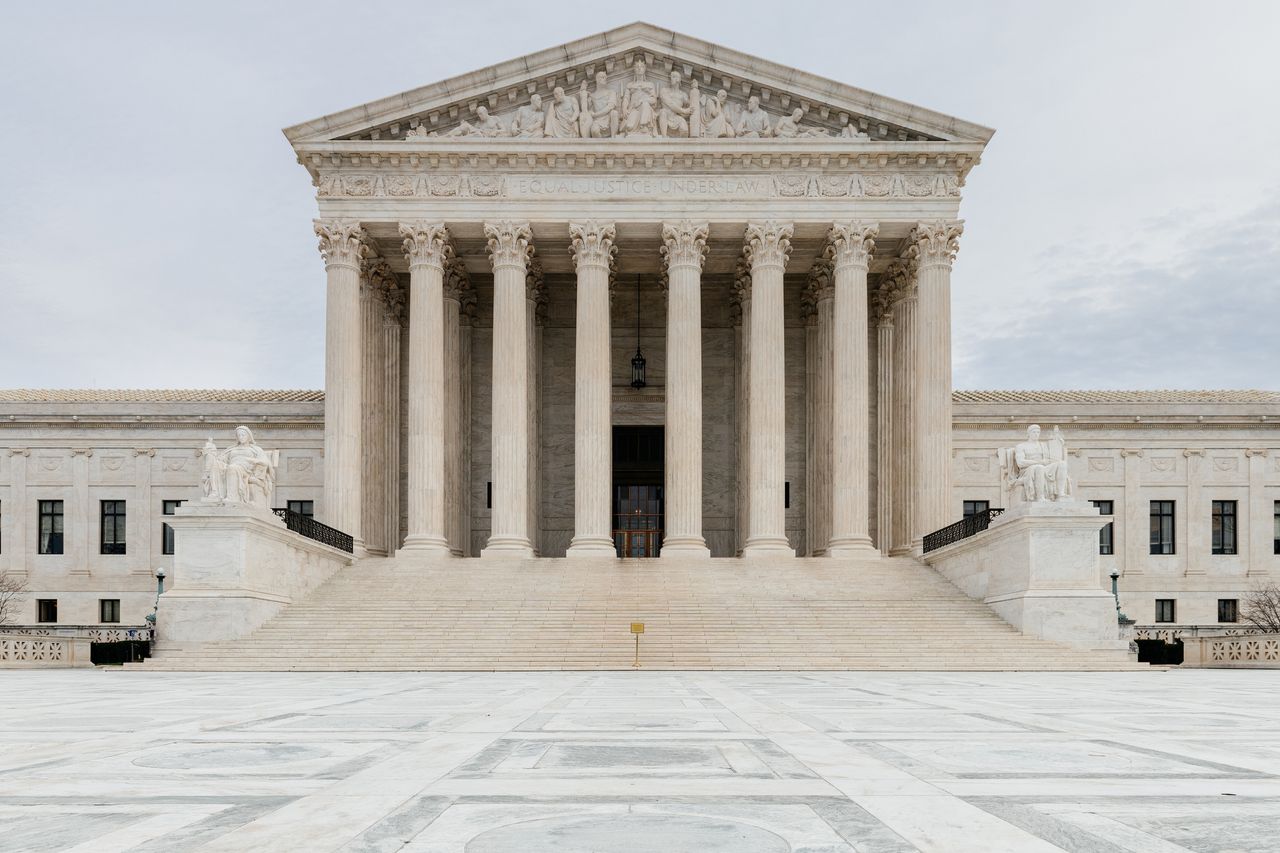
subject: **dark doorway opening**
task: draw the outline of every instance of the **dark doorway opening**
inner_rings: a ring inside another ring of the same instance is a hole
[[[613,532],[615,548],[619,557],[635,558],[656,557],[660,551],[664,525],[663,520],[664,431],[662,426],[613,426]]]

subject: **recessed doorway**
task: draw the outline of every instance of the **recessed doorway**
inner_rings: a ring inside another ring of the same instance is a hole
[[[613,532],[615,548],[620,558],[646,558],[659,556],[664,525],[663,493],[664,433],[662,426],[613,426]]]

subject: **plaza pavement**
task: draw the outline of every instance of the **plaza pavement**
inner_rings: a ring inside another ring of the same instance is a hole
[[[161,673],[92,670],[0,672],[0,851],[467,851],[471,853],[757,853],[861,851],[1092,851],[1148,853],[1280,851],[1280,673],[1261,671],[1148,671],[1133,673]]]

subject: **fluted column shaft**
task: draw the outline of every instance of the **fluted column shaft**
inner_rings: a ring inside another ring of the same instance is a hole
[[[532,246],[529,223],[502,221],[484,225],[494,273],[493,319],[492,415],[491,426],[493,502],[491,535],[482,557],[530,557],[534,556],[528,528],[529,383],[526,272]]]
[[[615,230],[613,223],[591,222],[570,224],[571,247],[577,271],[576,320],[574,444],[575,521],[574,536],[566,553],[571,557],[613,557],[616,553],[612,536],[611,513],[612,458],[611,411],[612,394],[609,271],[614,245]]]
[[[664,557],[711,556],[703,535],[702,372],[701,274],[706,249],[708,223],[685,221],[663,223],[662,248],[668,274],[667,357],[664,492],[665,530],[661,552]]]
[[[915,431],[916,389],[917,297],[913,280],[901,300],[894,307],[893,395],[894,407],[893,444],[894,504],[891,553],[898,556],[910,553],[914,524],[915,475],[916,465],[913,449]]]
[[[896,403],[893,390],[894,368],[894,329],[891,312],[881,317],[877,326],[877,460],[876,464],[877,506],[876,545],[882,554],[887,555],[891,552],[895,493],[893,415]]]
[[[834,302],[832,440],[832,532],[827,554],[834,557],[874,554],[869,533],[870,490],[869,427],[869,388],[867,286],[868,264],[878,230],[876,225],[863,222],[836,223],[829,233],[829,249],[833,262]]]
[[[362,228],[355,220],[316,220],[315,227],[326,268],[325,446],[323,521],[327,524],[351,535],[359,553],[363,553],[361,492],[362,444],[362,365],[360,289],[360,263]]]
[[[380,284],[380,277],[367,268],[362,276],[361,293],[362,356],[362,531],[370,554],[384,555],[388,553],[381,521],[386,515],[382,478],[387,475],[384,438],[382,426],[386,405],[382,380],[382,366],[386,361],[385,342],[382,335],[383,302],[377,291]]]
[[[465,485],[463,477],[463,454],[462,449],[463,411],[461,381],[460,332],[460,280],[455,261],[445,272],[443,295],[443,406],[444,410],[443,447],[443,468],[445,491],[445,536],[451,555],[464,556],[466,547],[461,526]]]
[[[807,532],[809,543],[808,553],[813,556],[825,555],[832,536],[833,460],[833,408],[834,290],[830,282],[830,268],[821,271],[816,282],[814,311],[813,344],[814,351],[812,396],[812,450],[813,458],[809,469],[811,481],[809,491],[811,505],[808,513],[810,521]]]
[[[442,556],[450,554],[446,533],[445,428],[444,270],[451,253],[448,232],[443,223],[415,222],[399,226],[410,268],[408,382],[408,457],[407,530],[403,550],[416,551]]]
[[[952,420],[951,415],[951,336],[950,275],[963,224],[957,221],[937,221],[918,225],[908,240],[918,262],[918,317],[919,339],[916,350],[917,406],[914,434],[914,451],[916,464],[915,517],[912,538],[913,551],[920,552],[923,536],[952,522],[951,467]]]
[[[736,528],[735,553],[740,556],[744,550],[749,531],[750,520],[749,455],[749,422],[750,412],[748,403],[750,368],[750,283],[748,275],[746,281],[738,285],[738,300],[739,312],[737,332],[737,349],[738,365],[736,395],[737,444],[736,449]]]
[[[388,553],[393,553],[400,547],[401,521],[400,506],[401,482],[400,478],[401,466],[400,448],[401,444],[401,326],[404,307],[404,294],[398,285],[385,293],[386,308],[382,333],[387,357],[383,367],[382,379],[386,409],[383,425],[386,454],[386,472],[383,482],[384,502],[386,513],[382,521]]]
[[[783,276],[790,249],[791,224],[769,221],[749,224],[746,231],[746,251],[751,270],[751,289],[752,293],[749,401],[750,530],[743,556],[795,556],[786,536],[785,517],[785,337],[783,291]]]

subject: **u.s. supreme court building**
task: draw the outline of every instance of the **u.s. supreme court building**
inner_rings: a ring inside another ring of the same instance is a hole
[[[1280,394],[1269,392],[954,391],[951,380],[951,269],[964,258],[962,196],[993,130],[649,25],[635,24],[296,125],[284,131],[316,191],[318,251],[315,295],[326,299],[324,392],[218,391],[0,391],[0,568],[28,584],[23,626],[142,626],[156,605],[154,569],[169,573],[159,619],[187,654],[204,639],[247,644],[277,629],[294,638],[367,617],[360,596],[412,601],[412,612],[522,594],[505,612],[514,621],[542,606],[531,590],[549,585],[626,622],[626,608],[767,610],[779,601],[808,602],[812,613],[842,601],[858,612],[820,630],[863,645],[852,625],[870,625],[867,598],[900,585],[898,599],[935,600],[969,616],[913,622],[897,609],[876,631],[995,632],[1088,650],[1106,648],[1116,611],[1109,575],[1118,574],[1119,605],[1143,630],[1233,625],[1249,589],[1280,570]],[[320,541],[265,511],[209,496],[206,438],[225,449],[242,423],[270,459],[270,506],[326,526]],[[1020,453],[1031,423],[1062,435],[1042,445],[1071,484],[1033,495],[1040,466]],[[723,625],[680,623],[713,646]],[[327,620],[291,624],[322,601]],[[927,550],[928,535],[956,527]],[[765,620],[739,630],[777,631]]]

